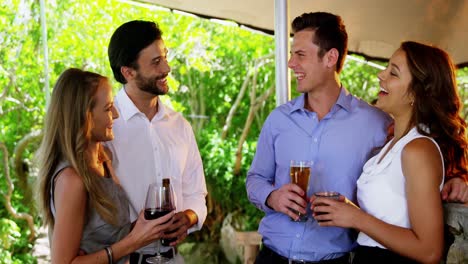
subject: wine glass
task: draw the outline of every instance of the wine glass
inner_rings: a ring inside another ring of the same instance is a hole
[[[164,186],[157,183],[153,183],[149,185],[146,199],[144,215],[145,219],[149,220],[156,219],[165,215],[169,213],[175,209],[172,189],[168,186]],[[146,262],[149,263],[155,263],[159,264],[168,263],[172,260],[162,256],[160,252],[160,245],[161,243],[159,239],[156,243],[157,243],[156,256],[147,259]]]

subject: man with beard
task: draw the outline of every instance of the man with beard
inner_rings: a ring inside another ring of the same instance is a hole
[[[176,212],[171,232],[164,234],[166,238],[175,240],[169,244],[175,246],[185,239],[188,233],[201,229],[207,214],[205,197],[207,193],[202,162],[191,126],[181,115],[162,103],[159,96],[167,93],[169,88],[166,79],[170,71],[167,59],[167,51],[162,37],[162,33],[157,24],[153,22],[135,20],[121,25],[112,35],[108,49],[109,60],[115,79],[124,85],[115,98],[115,105],[122,117],[115,121],[113,127],[115,138],[108,146],[113,151],[113,163],[121,184],[129,196],[131,221],[135,220],[144,208],[148,186],[155,182],[161,183],[163,178],[169,178],[175,194]],[[157,244],[137,250],[130,258],[131,263],[146,263],[146,258],[155,254]],[[162,255],[170,258],[174,257],[169,247],[161,247]],[[175,255],[176,262],[183,262],[181,255]]]

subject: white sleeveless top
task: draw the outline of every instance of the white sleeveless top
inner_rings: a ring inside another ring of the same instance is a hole
[[[431,138],[420,134],[414,126],[404,137],[399,140],[387,154],[380,163],[377,163],[389,147],[392,141],[388,142],[380,152],[380,153],[372,158],[364,165],[363,172],[357,182],[357,196],[359,204],[362,210],[387,223],[406,228],[410,228],[410,223],[406,196],[405,187],[405,178],[403,174],[401,160],[401,154],[404,146],[414,139],[423,137],[428,138],[436,145],[440,153],[443,171],[443,177],[439,189],[441,190],[444,182],[445,170],[443,162],[443,156],[437,143]],[[374,247],[386,248],[362,232],[360,232],[357,241],[360,245]]]

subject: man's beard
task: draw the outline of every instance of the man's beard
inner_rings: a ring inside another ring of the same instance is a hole
[[[137,87],[141,90],[147,92],[156,96],[163,95],[167,94],[168,88],[166,87],[160,87],[157,85],[157,81],[161,79],[165,78],[169,75],[168,74],[158,75],[160,76],[146,78],[144,77],[140,74],[138,74],[135,79]]]

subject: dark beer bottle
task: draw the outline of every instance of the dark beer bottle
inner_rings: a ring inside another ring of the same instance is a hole
[[[170,179],[168,178],[163,178],[162,183],[164,189],[165,187],[166,191],[164,192],[165,194],[164,200],[165,202],[165,207],[167,207],[173,210],[174,210],[172,192],[170,184]]]
[[[173,192],[172,187],[170,184],[170,179],[168,178],[163,178],[162,183],[163,183],[163,187],[170,191],[165,192],[166,197],[165,201],[169,202],[168,203],[167,205],[169,208],[170,206],[172,210],[175,210],[174,197],[173,198],[174,193]],[[164,246],[169,246],[170,243],[177,240],[177,238],[162,238],[161,240],[161,244]]]

